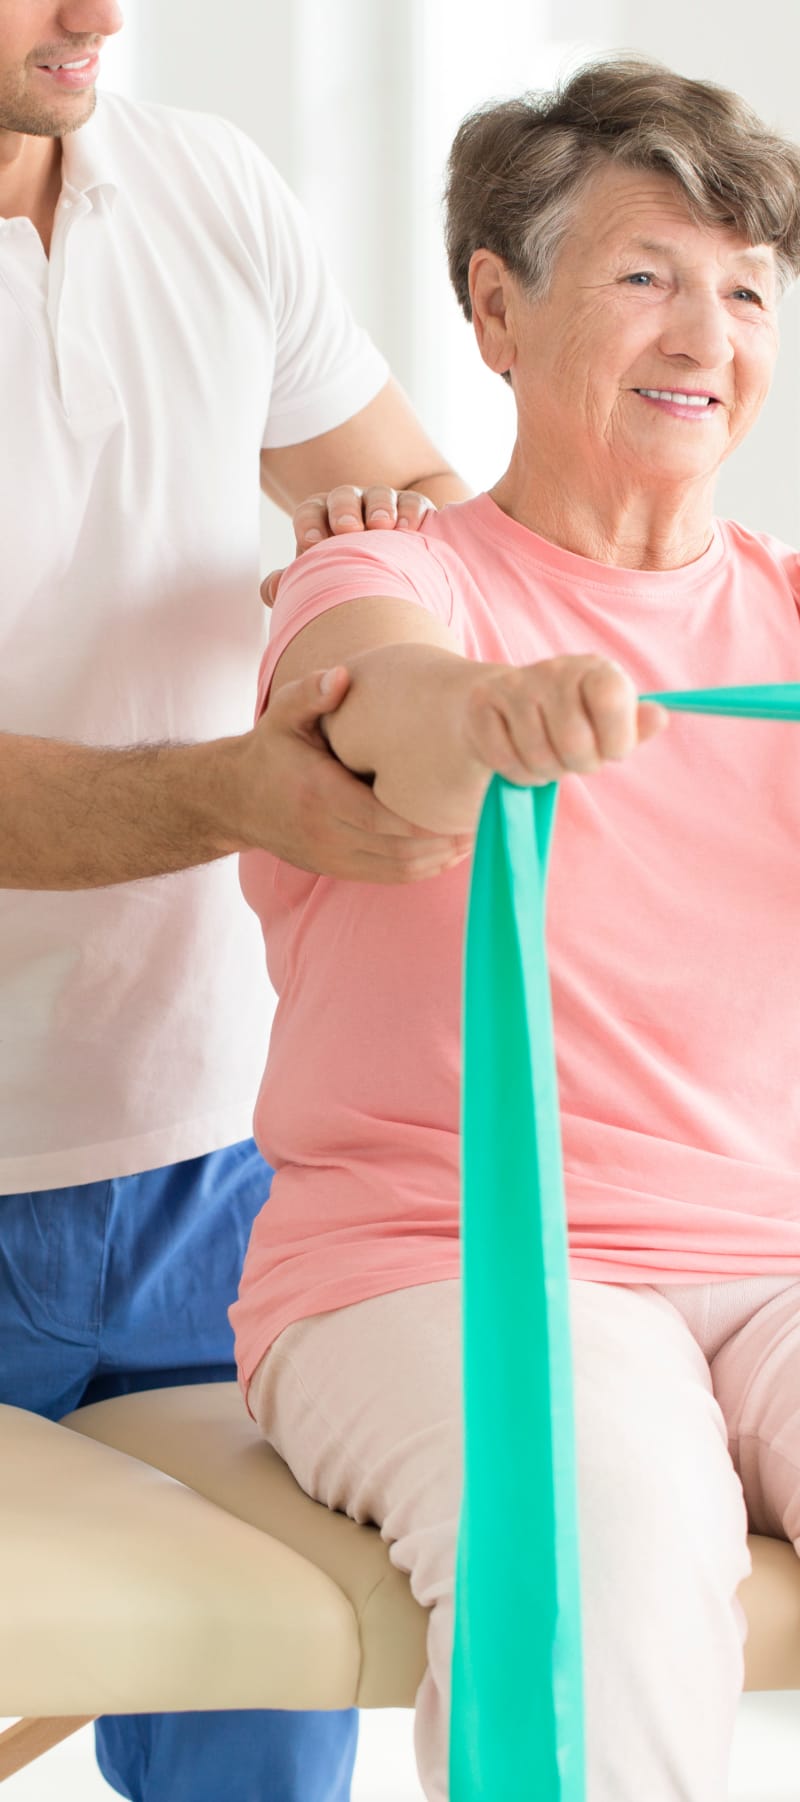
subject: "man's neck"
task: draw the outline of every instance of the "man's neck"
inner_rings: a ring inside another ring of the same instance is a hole
[[[0,131],[0,218],[24,217],[30,219],[41,237],[45,250],[49,254],[55,212],[61,188],[62,147],[60,138],[41,137]]]

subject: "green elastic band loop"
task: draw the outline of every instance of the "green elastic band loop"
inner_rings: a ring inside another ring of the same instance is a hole
[[[457,1559],[450,1754],[450,1802],[585,1802],[578,1526],[566,1231],[556,1071],[545,941],[545,889],[557,786],[524,790],[494,778],[486,795],[475,848],[466,930],[462,1099],[462,1220],[465,1467]],[[766,719],[800,720],[800,684],[643,695],[672,709]]]

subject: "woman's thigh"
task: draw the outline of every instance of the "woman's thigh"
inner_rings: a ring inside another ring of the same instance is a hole
[[[264,1431],[310,1494],[361,1521],[374,1520],[390,1543],[422,1525],[448,1521],[455,1536],[461,1489],[461,1342],[460,1285],[447,1281],[392,1293],[288,1327],[262,1362],[250,1389],[250,1405]],[[655,1575],[652,1548],[688,1543],[729,1546],[727,1572],[734,1589],[747,1572],[746,1519],[742,1490],[727,1448],[727,1430],[705,1357],[680,1313],[651,1287],[574,1282],[570,1286],[581,1541],[595,1584],[603,1588],[613,1542],[624,1536],[612,1562],[624,1561]],[[525,1532],[525,1505],[521,1496],[517,1530]]]
[[[248,1402],[260,1426],[308,1494],[360,1522],[375,1522],[390,1545],[401,1548],[409,1535],[444,1520],[454,1540],[461,1490],[461,1344],[460,1285],[451,1281],[396,1291],[287,1327],[260,1365],[249,1388]],[[413,1592],[424,1606],[432,1605],[437,1559],[416,1555],[407,1547],[393,1554],[396,1562],[411,1571]]]
[[[651,1287],[573,1283],[571,1289],[589,1787],[590,1802],[718,1802],[726,1793],[730,1741],[742,1676],[743,1616],[735,1594],[749,1567],[743,1495],[727,1449],[725,1423],[712,1389],[708,1365],[682,1315]],[[438,1802],[447,1796],[447,1751],[455,1546],[461,1493],[461,1331],[459,1286],[450,1282],[401,1291],[288,1327],[259,1367],[250,1390],[250,1404],[261,1426],[308,1493],[360,1521],[375,1521],[420,1604],[430,1608],[429,1668],[419,1694],[416,1729],[419,1766],[426,1796]],[[498,1532],[519,1534],[521,1556],[541,1555],[527,1540],[526,1496],[520,1495],[517,1519],[498,1521]]]

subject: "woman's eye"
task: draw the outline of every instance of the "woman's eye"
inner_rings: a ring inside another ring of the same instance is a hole
[[[654,276],[649,272],[635,272],[624,279],[631,284],[636,284],[649,285],[655,280]]]
[[[748,301],[760,306],[763,304],[760,296],[754,291],[744,288],[740,288],[734,291],[734,298],[744,297]]]

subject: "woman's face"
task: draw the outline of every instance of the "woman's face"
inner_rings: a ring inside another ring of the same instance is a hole
[[[508,316],[513,342],[512,381],[520,415],[521,442],[528,433],[556,459],[609,454],[618,470],[667,481],[699,479],[713,471],[750,429],[768,392],[777,351],[777,274],[773,249],[751,246],[728,229],[698,225],[689,215],[682,192],[667,176],[610,168],[593,178],[556,260],[553,282],[545,299],[531,302],[515,284]]]

